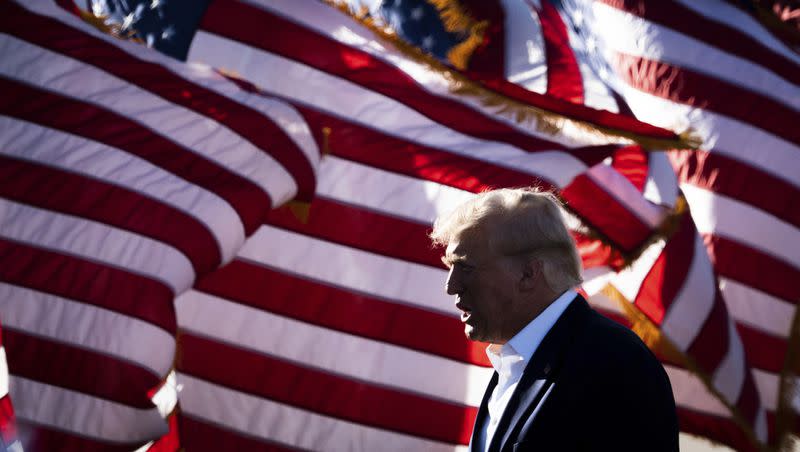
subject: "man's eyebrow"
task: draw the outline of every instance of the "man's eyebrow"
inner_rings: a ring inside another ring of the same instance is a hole
[[[441,261],[448,267],[457,262],[462,262],[466,260],[465,257],[456,255],[444,255],[441,257]]]

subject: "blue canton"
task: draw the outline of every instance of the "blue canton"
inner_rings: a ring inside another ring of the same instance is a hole
[[[133,37],[141,39],[149,46],[182,61],[186,60],[189,47],[210,0],[91,0],[92,11],[95,15],[107,17],[107,21],[121,26],[123,31],[131,33]]]
[[[398,36],[407,42],[434,56],[441,61],[448,64],[447,54],[450,49],[461,42],[466,37],[460,34],[448,32],[445,28],[435,7],[425,0],[387,0],[382,3],[378,12],[384,22],[396,32]]]

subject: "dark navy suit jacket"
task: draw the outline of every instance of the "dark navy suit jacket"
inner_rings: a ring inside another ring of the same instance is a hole
[[[669,452],[678,451],[678,427],[674,399],[668,378],[662,366],[642,341],[630,330],[593,311],[580,295],[572,302],[545,337],[528,364],[503,414],[490,444],[490,452],[535,451],[539,452],[600,451],[626,451]],[[485,426],[488,399],[497,383],[499,375],[495,372],[486,390],[477,417],[470,446],[471,452],[478,452],[476,433]]]

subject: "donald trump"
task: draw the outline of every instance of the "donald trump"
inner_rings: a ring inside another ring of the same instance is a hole
[[[473,428],[470,451],[678,451],[678,428],[674,401],[668,377],[657,359],[633,332],[593,311],[574,288],[581,283],[581,266],[576,247],[565,225],[557,199],[552,194],[531,189],[503,189],[482,193],[436,221],[431,237],[435,244],[447,247],[443,259],[449,269],[446,292],[454,297],[468,339],[490,343],[486,351],[495,371],[486,390]]]

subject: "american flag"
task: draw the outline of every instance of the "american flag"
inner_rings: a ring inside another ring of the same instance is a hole
[[[164,299],[176,295],[177,344],[175,387],[180,387],[179,437],[186,450],[464,450],[490,369],[481,345],[466,343],[452,304],[442,289],[445,273],[425,236],[432,219],[483,188],[537,184],[559,190],[568,203],[589,279],[586,287],[598,309],[640,331],[658,351],[672,380],[683,429],[747,450],[752,440],[779,439],[782,431],[798,431],[788,415],[791,398],[778,376],[796,373],[790,347],[798,294],[790,282],[797,267],[796,176],[792,122],[797,98],[797,57],[772,41],[758,22],[726,3],[714,4],[709,17],[682,3],[629,2],[624,5],[502,1],[475,11],[475,23],[485,19],[487,43],[458,74],[419,57],[376,27],[379,15],[411,42],[445,61],[453,40],[469,38],[450,31],[442,49],[437,34],[415,32],[409,20],[422,21],[443,10],[404,0],[350,15],[318,2],[204,2],[182,50],[160,49],[180,58],[225,69],[249,104],[271,94],[308,121],[314,140],[329,152],[322,164],[307,223],[282,210],[244,222],[249,237],[230,264],[211,272],[223,259],[203,268],[191,289],[167,292]],[[80,438],[101,448],[118,441],[106,431],[86,431],[94,420],[51,425],[35,416],[65,418],[54,405],[19,418],[41,438]],[[186,29],[178,23],[167,33],[143,23],[167,15],[170,2],[144,2],[119,13],[123,33],[139,23],[138,37],[157,48]],[[679,146],[678,137],[629,118],[633,116],[679,131],[691,125],[703,138],[703,151],[649,152],[618,137],[631,135],[650,149]],[[709,98],[720,85],[739,97],[753,94],[753,79],[775,90],[790,87],[777,97],[783,111],[750,99],[719,113],[717,106],[735,95]],[[39,37],[40,29],[5,19],[4,34],[23,33]],[[716,26],[740,33],[730,46],[715,33],[692,34]],[[139,58],[145,50],[93,35]],[[36,3],[61,21],[80,27],[79,21]],[[115,53],[92,65],[113,70]],[[142,123],[146,110],[121,114]],[[681,211],[679,184],[692,212]],[[15,330],[35,337],[35,323]],[[69,84],[49,89],[70,96]],[[31,398],[12,394],[17,405],[28,403]],[[697,86],[698,73],[714,83]],[[175,71],[183,65],[157,60]],[[156,374],[163,378],[171,368],[163,365]],[[113,296],[135,296],[126,288]],[[178,126],[161,137],[172,140]],[[206,249],[195,243],[185,253]],[[579,104],[620,113],[593,111]]]
[[[124,42],[97,30],[52,2],[1,3],[0,26],[0,82],[2,86],[0,131],[0,313],[19,437],[29,450],[131,450],[168,432],[165,416],[176,406],[159,390],[156,405],[150,400],[174,368],[177,328],[173,299],[193,286],[197,278],[230,261],[262,221],[267,210],[295,197],[306,198],[314,191],[318,150],[300,113],[283,102],[249,94],[209,67],[187,65],[131,42]]]

